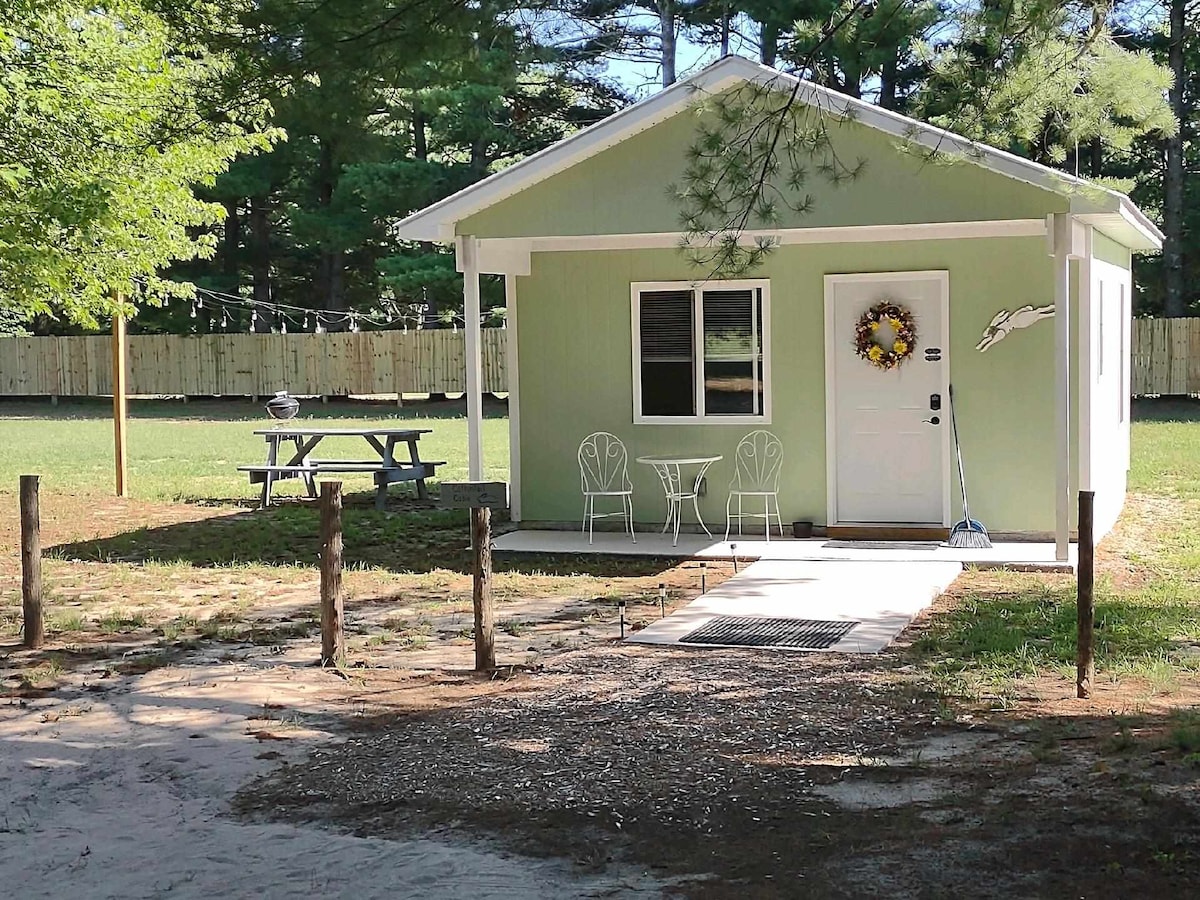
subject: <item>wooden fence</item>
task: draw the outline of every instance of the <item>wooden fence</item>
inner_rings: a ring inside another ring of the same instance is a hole
[[[296,395],[326,395],[455,392],[464,391],[465,334],[459,330],[408,331],[275,335],[241,334],[132,336],[128,345],[128,386],[132,395],[265,396],[283,388]],[[73,337],[0,338],[0,395],[101,396],[111,393],[111,341],[109,336]],[[1135,395],[1200,395],[1200,322],[1200,318],[1133,320],[1131,392]],[[505,328],[483,329],[484,390],[507,391]]]
[[[1135,396],[1154,395],[1200,395],[1200,318],[1175,318],[1171,319],[1134,319],[1132,335],[1131,390]]]
[[[460,392],[465,390],[465,333],[451,330],[305,334],[240,334],[131,336],[128,340],[128,391],[131,395],[264,396],[283,389],[300,396]],[[0,338],[0,395],[100,396],[112,393],[111,337],[66,337]],[[486,328],[481,332],[485,391],[506,391],[506,329]]]

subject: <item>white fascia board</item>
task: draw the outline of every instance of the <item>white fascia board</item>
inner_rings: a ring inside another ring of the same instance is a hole
[[[748,80],[786,93],[796,89],[798,101],[837,117],[853,120],[907,142],[970,163],[1071,199],[1071,212],[1078,214],[1118,213],[1129,220],[1143,242],[1161,241],[1162,235],[1151,221],[1123,194],[1032,161],[809,82],[801,82],[794,76],[738,56],[728,56],[670,87],[404,219],[397,226],[398,236],[407,240],[452,241],[458,221],[574,165],[684,110],[699,92],[716,93]],[[1149,249],[1139,244],[1132,249]],[[1117,237],[1123,244],[1128,237]]]
[[[821,227],[781,229],[766,231],[747,230],[739,235],[739,242],[750,247],[762,238],[777,246],[812,244],[862,243],[985,238],[1040,237],[1047,233],[1047,224],[1045,219],[1014,219],[886,225]],[[653,233],[552,236],[483,239],[479,241],[481,259],[518,259],[532,252],[560,252],[604,250],[662,249],[679,247],[685,235],[680,232],[653,232]]]
[[[1156,251],[1161,249],[1163,244],[1163,234],[1131,201],[1112,212],[1085,214],[1078,217],[1082,222],[1093,227],[1100,233],[1133,251]]]

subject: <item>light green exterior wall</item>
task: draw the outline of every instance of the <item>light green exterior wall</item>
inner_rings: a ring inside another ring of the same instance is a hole
[[[784,247],[774,252],[753,276],[771,279],[773,422],[768,426],[785,444],[785,463],[780,500],[784,520],[826,521],[825,385],[823,276],[830,273],[946,269],[950,274],[950,360],[974,515],[996,531],[1050,532],[1054,526],[1054,331],[1052,319],[1013,333],[983,354],[974,349],[985,327],[998,309],[1053,302],[1053,273],[1044,238],[1008,238]],[[695,279],[696,272],[675,250],[638,250],[534,253],[531,276],[517,278],[522,482],[522,518],[527,522],[578,522],[581,510],[576,450],[581,438],[593,430],[610,430],[625,440],[632,456],[672,452],[714,452],[726,457],[712,469],[702,510],[709,523],[722,522],[734,446],[751,425],[633,425],[630,282]],[[637,520],[644,523],[660,522],[664,507],[660,485],[649,468],[631,463]]]
[[[858,179],[836,187],[819,174],[813,174],[804,189],[815,201],[812,210],[804,216],[785,210],[781,227],[820,227],[1035,218],[1067,210],[1068,200],[965,161],[935,164],[899,150],[896,139],[860,123],[846,122],[831,125],[831,141],[847,165],[862,157],[867,164]],[[481,238],[665,232],[679,231],[678,203],[668,195],[668,185],[679,182],[695,121],[692,113],[682,113],[457,224],[458,234],[471,234]]]

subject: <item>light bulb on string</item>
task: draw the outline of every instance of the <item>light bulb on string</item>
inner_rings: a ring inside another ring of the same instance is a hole
[[[198,317],[197,310],[197,306],[194,300],[191,304],[190,313],[190,318],[194,319]]]
[[[349,317],[350,321],[350,330],[353,334],[359,332],[359,327],[357,317],[353,312]]]
[[[307,312],[304,317],[303,324],[303,329],[307,332],[310,328],[310,317]]]
[[[286,335],[287,333],[287,320],[286,316],[281,316],[280,321],[280,333]]]

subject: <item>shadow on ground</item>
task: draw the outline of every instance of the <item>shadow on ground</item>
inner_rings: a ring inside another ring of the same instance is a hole
[[[1132,418],[1136,421],[1186,422],[1200,422],[1200,399],[1173,397],[1161,397],[1159,398],[1134,398],[1131,403]]]
[[[313,502],[284,502],[264,510],[254,509],[187,522],[133,530],[104,538],[60,544],[47,548],[46,554],[58,559],[102,562],[188,564],[199,568],[244,565],[289,566],[316,566],[320,560],[319,511]],[[372,567],[397,573],[423,573],[444,569],[464,574],[471,574],[469,514],[466,510],[442,510],[430,502],[393,499],[391,508],[382,514],[373,509],[374,492],[348,495],[343,513],[345,566]],[[495,571],[561,575],[641,576],[655,574],[677,565],[677,560],[643,557],[607,557],[590,554],[545,556],[544,555],[496,556]],[[498,530],[506,525],[501,517],[497,522]]]

